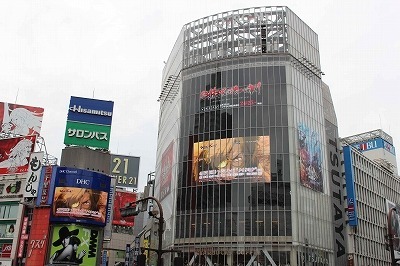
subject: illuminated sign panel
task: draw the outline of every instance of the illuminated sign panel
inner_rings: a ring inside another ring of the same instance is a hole
[[[76,122],[67,121],[67,125],[64,140],[64,144],[69,145],[73,145],[95,147],[108,149],[110,140],[110,135],[111,127],[102,125],[88,124]]]
[[[125,187],[137,188],[138,186],[139,165],[140,161],[140,157],[120,155],[111,154],[111,176],[116,179],[116,186]]]
[[[258,136],[256,137],[243,137],[231,138],[212,140],[194,143],[193,148],[193,157],[192,172],[194,180],[198,182],[207,182],[211,181],[224,182],[234,181],[236,179],[250,179],[262,182],[271,182],[270,163],[270,140],[269,136]]]
[[[376,138],[378,139],[369,140],[365,142],[352,144],[352,146],[362,152],[372,150],[381,148],[395,155],[395,150],[394,146],[387,142],[381,138]]]
[[[108,196],[110,189],[110,177],[100,173],[79,169],[63,167],[58,167],[56,176],[51,221],[73,222],[93,224],[97,225],[104,226],[106,221],[107,211]]]
[[[114,103],[111,101],[105,101],[101,100],[84,98],[71,96],[68,115],[68,121],[73,121],[77,122],[88,123],[111,126],[112,121],[113,107]]]

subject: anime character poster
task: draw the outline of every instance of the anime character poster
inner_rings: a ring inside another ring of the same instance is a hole
[[[207,182],[211,181],[222,182],[229,182],[238,179],[250,179],[257,182],[271,182],[270,159],[270,136],[255,136],[253,137],[243,137],[231,138],[212,140],[194,143],[193,150],[193,156],[192,173],[195,181],[200,182]]]
[[[166,196],[170,194],[171,190],[172,170],[172,168],[174,160],[174,142],[172,141],[168,146],[162,155],[161,163],[160,184],[160,200],[163,200]]]
[[[80,169],[63,167],[58,167],[56,176],[54,194],[52,205],[51,221],[62,222],[71,222],[93,224],[103,226],[106,224],[108,196],[110,187],[110,177],[100,173]]]
[[[87,227],[75,224],[73,225],[68,225],[58,224],[53,226],[52,231],[51,245],[49,257],[49,264],[62,264],[88,266],[99,265],[96,260],[97,254],[100,250],[101,246],[99,242],[100,234],[100,229]]]
[[[318,133],[312,130],[307,126],[303,124],[299,124],[298,129],[298,143],[300,162],[300,183],[304,186],[323,193],[322,159],[321,146],[321,142],[320,137]]]
[[[22,136],[31,135],[39,135],[40,133],[44,109],[39,107],[26,106],[22,105],[0,102],[0,113],[1,133],[18,135]]]
[[[136,201],[137,197],[136,193],[128,192],[116,191],[115,193],[115,197],[113,207],[113,219],[112,224],[116,225],[129,226],[133,226],[134,224],[134,217],[122,217],[119,209],[125,207],[126,204],[129,203]]]
[[[34,149],[36,140],[36,135],[21,137],[5,139],[0,140],[0,175],[15,174],[25,173],[28,172],[29,164],[29,158]]]

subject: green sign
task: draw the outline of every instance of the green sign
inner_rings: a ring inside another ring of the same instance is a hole
[[[69,145],[73,145],[93,147],[108,149],[109,147],[110,136],[111,126],[93,124],[67,121],[67,124],[65,133],[64,144]]]
[[[96,262],[98,252],[101,252],[101,247],[99,241],[101,231],[98,229],[87,227],[76,224],[74,225],[53,225],[53,232],[51,242],[51,246],[49,258],[49,264],[57,264],[64,263],[68,264],[70,263],[75,265],[74,263],[81,266],[89,266],[98,265]]]

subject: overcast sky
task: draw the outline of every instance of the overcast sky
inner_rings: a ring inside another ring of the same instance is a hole
[[[154,1],[127,0],[60,1],[52,0],[28,1],[0,1],[0,102],[8,102],[45,108],[41,134],[45,139],[48,152],[60,160],[70,96],[74,96],[114,101],[114,111],[110,147],[112,153],[141,157],[139,188],[143,188],[148,173],[155,170],[155,161],[159,105],[157,101],[161,86],[161,75],[163,66],[183,25],[199,18],[221,12],[243,8],[263,6],[286,5],[316,32],[319,38],[322,71],[326,74],[323,79],[330,87],[339,123],[339,134],[343,137],[381,128],[392,136],[400,155],[400,36],[398,28],[400,24],[400,0],[372,1],[329,1],[301,0],[283,1],[203,0],[199,1],[185,0]]]

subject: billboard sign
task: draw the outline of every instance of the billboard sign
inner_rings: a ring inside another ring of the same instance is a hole
[[[53,199],[51,221],[64,222],[85,223],[104,226],[106,222],[108,197],[110,189],[110,177],[100,173],[80,169],[64,167],[58,167],[55,182],[54,196]]]
[[[312,189],[316,191],[323,192],[323,187],[322,160],[322,149],[321,140],[319,134],[304,124],[298,124],[298,145],[300,161],[300,183],[304,186]]]
[[[363,152],[367,151],[381,148],[395,155],[395,150],[394,146],[389,143],[383,139],[381,138],[376,138],[378,139],[369,140],[364,142],[352,144],[352,146],[359,150],[359,151]]]
[[[25,186],[25,181],[24,179],[18,180],[19,179],[15,180],[8,180],[0,182],[0,199],[23,198],[23,193]]]
[[[18,174],[23,173],[27,173],[29,166],[29,158],[35,147],[36,135],[31,136],[17,137],[18,138],[0,139],[0,175]]]
[[[160,200],[164,199],[171,191],[172,169],[174,162],[174,142],[172,141],[166,149],[162,155],[161,162],[160,184]]]
[[[229,182],[238,179],[249,179],[260,182],[271,182],[270,159],[270,136],[256,136],[254,137],[241,137],[221,139],[211,140],[194,143],[193,148],[192,175],[196,182],[207,182],[211,181],[222,182]]]
[[[94,99],[83,98],[79,97],[71,96],[69,107],[68,116],[68,121],[72,121],[86,123],[111,126],[112,120],[114,102]]]
[[[44,154],[44,152],[33,152],[30,157],[29,164],[29,169],[27,175],[25,188],[24,193],[24,197],[37,197],[37,193],[41,174],[42,166],[42,162]]]
[[[41,128],[42,121],[44,109],[39,107],[26,106],[22,105],[0,102],[0,115],[1,133],[25,136],[28,135],[39,135]]]
[[[386,208],[388,219],[391,218],[390,222],[389,220],[391,227],[389,229],[394,236],[395,236],[393,240],[394,258],[396,261],[400,260],[400,238],[399,240],[400,232],[400,205],[397,204],[390,201],[386,199]]]
[[[138,186],[139,165],[140,161],[140,157],[129,156],[121,155],[111,154],[111,167],[110,172],[112,177],[116,178],[116,186],[123,187],[137,188]]]
[[[137,194],[132,192],[119,191],[115,191],[115,196],[113,208],[113,219],[112,224],[115,225],[130,226],[130,227],[134,225],[134,217],[122,217],[121,215],[120,208],[121,208],[125,207],[127,203],[135,202],[137,198]]]
[[[61,263],[85,266],[89,266],[98,265],[97,260],[98,253],[101,252],[101,246],[99,241],[101,232],[98,228],[92,228],[76,224],[68,225],[59,224],[53,225],[52,232],[51,245],[49,257],[49,264],[63,264]]]
[[[51,205],[52,203],[54,189],[54,185],[57,166],[44,166],[42,169],[39,182],[37,198],[36,199],[36,206]]]
[[[110,136],[111,128],[110,126],[91,124],[87,124],[78,122],[67,121],[66,130],[64,138],[64,144],[69,145],[73,145],[94,147],[108,149],[110,140]]]
[[[352,147],[350,146],[344,146],[343,149],[344,162],[345,172],[346,184],[347,198],[348,214],[347,212],[348,218],[348,224],[351,226],[358,226],[357,207],[356,194],[355,187],[353,166],[351,152]]]

